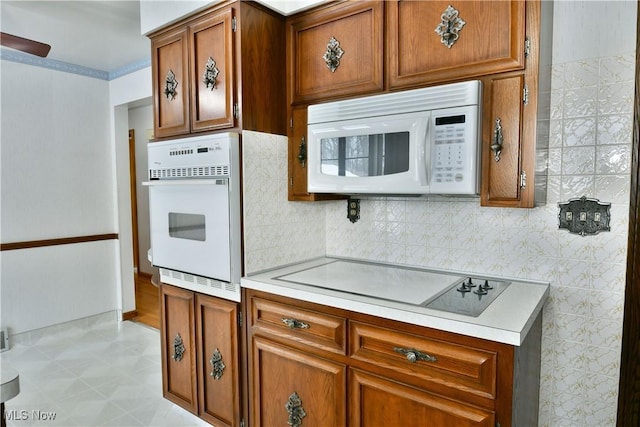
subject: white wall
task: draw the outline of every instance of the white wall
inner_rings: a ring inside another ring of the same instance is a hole
[[[150,102],[152,88],[151,77],[151,68],[149,67],[109,82],[110,106],[110,120],[112,132],[110,146],[115,160],[113,165],[115,178],[114,183],[116,189],[113,204],[114,214],[118,219],[119,238],[118,271],[118,292],[119,310],[125,313],[135,310],[135,296],[131,212],[131,196],[129,180],[129,159],[128,140],[129,118],[129,105],[134,103],[138,106],[142,99]]]
[[[254,144],[245,153],[245,162],[252,161],[245,185],[245,225],[247,273],[291,262],[303,255],[325,255],[316,238],[325,226],[325,254],[489,274],[550,281],[551,296],[544,308],[539,426],[603,427],[615,426],[617,406],[626,261],[635,58],[637,4],[633,1],[558,1],[554,3],[553,54],[549,130],[549,177],[547,205],[532,209],[481,208],[478,200],[438,199],[374,199],[361,201],[361,220],[353,225],[346,217],[346,202],[284,203],[286,171],[277,163],[278,178],[271,178],[275,144]],[[558,229],[558,202],[585,195],[611,203],[612,231],[586,238]],[[324,219],[317,218],[318,212],[324,212]],[[276,152],[284,156],[285,148]]]
[[[106,81],[2,60],[1,65],[2,110],[1,125],[1,240],[5,243],[109,233],[117,232],[113,208],[113,175],[110,143],[108,85]],[[116,309],[116,290],[113,285],[116,241],[101,242],[0,252],[2,266],[1,279],[2,305],[1,324],[16,333]],[[56,260],[54,265],[44,260]]]

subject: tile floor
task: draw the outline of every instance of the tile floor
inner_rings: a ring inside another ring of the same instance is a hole
[[[140,323],[117,321],[115,312],[101,315],[29,333],[17,335],[9,350],[0,354],[0,363],[9,365],[19,372],[21,390],[19,395],[5,403],[7,426],[159,426],[208,426],[208,424],[162,397],[160,346],[159,332]],[[49,413],[56,414],[54,419],[42,419]]]

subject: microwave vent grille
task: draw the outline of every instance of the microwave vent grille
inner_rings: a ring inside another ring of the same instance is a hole
[[[223,165],[221,166],[208,166],[186,167],[167,168],[159,169],[149,169],[149,179],[165,179],[188,178],[201,178],[223,176],[229,176],[229,165]]]
[[[311,124],[370,117],[435,110],[455,107],[479,105],[481,98],[482,89],[481,82],[477,80],[418,89],[375,95],[353,99],[344,100],[308,106],[308,123]]]

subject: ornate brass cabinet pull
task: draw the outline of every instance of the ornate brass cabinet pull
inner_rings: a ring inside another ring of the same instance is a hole
[[[210,376],[217,380],[221,379],[224,370],[226,366],[222,360],[222,356],[218,348],[216,348],[212,355],[212,357],[209,361],[212,367],[212,371],[210,372]]]
[[[178,333],[175,337],[173,342],[173,346],[174,350],[172,355],[172,359],[178,362],[182,360],[185,350],[185,349],[181,335]]]
[[[493,141],[491,147],[491,149],[494,154],[494,159],[497,163],[500,159],[501,152],[503,145],[503,135],[501,123],[501,119],[497,118],[495,122],[494,135]]]
[[[291,329],[307,329],[311,326],[308,324],[303,322],[296,319],[290,318],[282,318],[282,322]]]
[[[209,57],[205,66],[205,71],[203,75],[203,81],[208,89],[209,88],[212,92],[214,88],[215,90],[217,76],[219,75],[219,70],[216,66],[216,62],[214,61],[212,57]]]
[[[459,17],[459,11],[449,5],[445,11],[441,16],[441,21],[437,26],[435,30],[436,33],[441,36],[441,43],[450,49],[459,37],[459,31],[462,29],[466,22]]]
[[[288,418],[287,424],[293,427],[300,427],[302,423],[302,419],[307,415],[302,406],[302,401],[295,390],[289,397],[285,407],[289,415]]]
[[[409,348],[394,347],[394,351],[401,354],[405,355],[407,360],[412,363],[419,361],[436,362],[437,358],[428,354],[419,351],[415,349]]]
[[[177,94],[177,90],[178,82],[175,77],[175,73],[170,69],[165,80],[165,86],[164,93],[167,99],[174,100]]]
[[[327,45],[327,49],[323,56],[324,61],[331,72],[335,72],[340,64],[340,60],[344,53],[343,49],[340,46],[340,42],[332,36]]]
[[[302,168],[305,168],[306,160],[307,156],[307,152],[305,139],[306,138],[302,137],[301,142],[299,146],[299,153],[297,156],[297,158],[300,163]]]

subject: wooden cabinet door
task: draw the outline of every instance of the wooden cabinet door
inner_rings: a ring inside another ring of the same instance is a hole
[[[154,110],[154,137],[158,138],[189,133],[189,91],[187,34],[186,29],[178,29],[151,39],[152,63],[152,71]]]
[[[195,331],[194,324],[194,292],[163,284],[160,288],[161,308],[161,348],[163,383],[163,397],[175,403],[194,414],[198,413],[196,373]]]
[[[487,410],[467,405],[458,401],[447,399],[401,383],[373,375],[360,370],[350,369],[349,374],[349,426],[354,427],[406,426],[420,426],[427,425],[431,427],[495,427],[495,414]]]
[[[291,124],[288,153],[289,157],[288,161],[289,173],[289,186],[288,190],[289,200],[309,200],[310,196],[307,189],[307,127],[307,106],[292,109],[291,117]]]
[[[389,89],[422,85],[515,70],[524,69],[525,29],[525,2],[520,0],[514,1],[459,1],[452,3],[448,1],[393,1],[385,2],[387,6],[386,20],[387,38],[387,75]],[[458,32],[456,41],[449,47],[443,43],[441,37],[435,30],[441,23],[449,5],[453,6],[464,24]]]
[[[191,120],[190,124],[192,132],[234,127],[234,75],[233,52],[233,32],[232,28],[233,8],[227,8],[204,16],[189,25],[189,38],[191,50],[190,66],[191,80]]]
[[[333,362],[254,336],[252,340],[252,396],[249,404],[253,406],[252,415],[252,426],[257,427],[300,425],[306,427],[346,426],[346,366]],[[299,424],[295,423],[295,417],[302,421]]]
[[[240,424],[240,369],[238,349],[238,314],[237,303],[201,294],[196,294],[195,309],[197,354],[198,366],[197,370],[198,384],[199,414],[201,418],[216,426],[232,427]]]
[[[526,151],[525,145],[534,143],[523,138],[523,106],[524,74],[497,76],[485,80],[484,90],[485,106],[483,122],[483,142],[481,204],[487,206],[519,207],[523,197],[523,193],[527,185],[527,171],[523,169]],[[491,148],[500,145],[499,153]],[[534,171],[529,169],[531,179]]]
[[[357,1],[359,2],[347,2],[299,16],[288,22],[288,40],[287,44],[292,103],[299,103],[332,97],[338,97],[375,92],[383,89],[383,12],[384,2]]]

